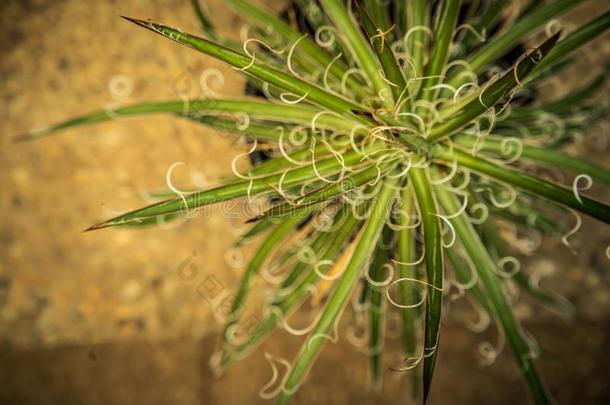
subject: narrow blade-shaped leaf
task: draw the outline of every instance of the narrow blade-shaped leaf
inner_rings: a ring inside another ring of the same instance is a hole
[[[286,219],[273,230],[258,248],[249,263],[241,279],[230,308],[222,335],[223,341],[223,349],[227,350],[231,343],[229,336],[232,332],[238,332],[230,330],[237,324],[246,298],[254,278],[260,271],[266,259],[271,253],[295,227],[305,219],[309,214],[309,210],[303,210]]]
[[[378,28],[360,0],[356,0],[355,5],[360,17],[362,23],[369,40],[372,44],[382,67],[387,78],[393,85],[390,86],[395,102],[399,100],[406,86],[406,83],[399,65],[389,43],[386,43],[384,30],[390,29],[387,27]]]
[[[442,236],[439,213],[428,175],[426,169],[412,168],[409,173],[409,177],[412,183],[423,226],[426,270],[428,287],[425,324],[423,384],[425,402],[429,394],[438,350],[442,304],[443,286],[443,272],[444,266]]]
[[[489,85],[484,87],[473,100],[446,120],[433,126],[428,137],[431,140],[438,140],[450,135],[471,122],[490,108],[511,90],[517,86],[537,64],[545,57],[555,44],[559,37],[559,33],[549,38],[538,48],[530,52],[523,60],[519,62],[510,70],[497,80]]]
[[[521,149],[520,158],[560,169],[566,169],[576,174],[585,174],[591,176],[594,181],[599,181],[603,183],[607,186],[610,186],[610,171],[587,160],[567,155],[563,153],[547,148],[521,144]],[[505,152],[506,144],[503,138],[489,136],[478,142],[477,149],[483,152],[491,153],[502,156]],[[475,146],[476,140],[471,137],[459,137],[458,143],[464,147],[471,148]]]
[[[479,156],[474,156],[457,148],[454,149],[453,154],[443,147],[437,150],[437,158],[449,162],[456,160],[459,164],[474,170],[480,173],[510,184],[534,194],[584,213],[606,223],[610,223],[610,206],[604,203],[600,202],[588,197],[579,195],[573,191],[545,180],[540,179],[526,174],[514,169],[494,163]]]
[[[326,127],[350,132],[357,125],[355,121],[332,114],[322,114],[322,110],[310,107],[292,105],[274,104],[267,101],[239,100],[193,99],[191,100],[184,100],[140,103],[127,106],[97,111],[56,124],[47,127],[39,128],[28,133],[15,137],[15,141],[33,140],[66,129],[113,120],[114,119],[165,113],[186,115],[190,117],[195,117],[199,114],[207,115],[222,114],[244,114],[251,117],[286,123],[302,124],[310,126],[316,116],[316,128],[322,128]]]
[[[95,225],[87,230],[91,230],[114,226],[124,225],[128,223],[137,222],[147,218],[179,212],[186,210],[194,210],[204,206],[242,197],[251,196],[272,190],[281,181],[283,186],[287,187],[298,184],[310,179],[316,175],[316,170],[320,175],[335,173],[343,169],[342,164],[334,157],[316,163],[315,168],[311,165],[291,170],[284,174],[278,174],[256,179],[242,181],[204,191],[197,192],[181,198],[172,199],[148,206],[116,217]],[[350,151],[343,156],[343,165],[357,165],[363,157],[358,151]],[[377,146],[370,146],[366,149],[372,152]]]
[[[339,0],[321,0],[324,9],[339,31],[345,35],[348,47],[352,53],[352,57],[363,70],[373,86],[377,94],[383,96],[384,92],[388,98],[391,93],[389,86],[383,79],[379,71],[379,64],[371,48],[364,37],[362,33],[350,15],[348,10],[343,2]]]
[[[472,225],[462,214],[451,219],[457,235],[473,263],[479,277],[486,291],[489,300],[516,358],[517,363],[526,379],[533,399],[536,404],[548,404],[553,403],[537,371],[531,349],[519,326],[508,303],[498,276],[496,265],[488,253]],[[435,191],[445,212],[457,212],[459,208],[456,198],[447,190],[439,186]]]
[[[275,86],[295,94],[299,97],[305,97],[308,101],[318,104],[338,113],[352,115],[352,110],[362,110],[360,106],[340,96],[328,92],[315,85],[277,69],[269,67],[257,62],[252,58],[205,39],[183,32],[171,27],[147,21],[134,19],[125,17],[130,21],[179,43],[219,59],[257,78]]]
[[[373,205],[370,216],[357,243],[354,253],[338,281],[327,302],[316,325],[310,334],[293,363],[277,404],[286,404],[292,395],[299,386],[319,353],[327,335],[328,335],[345,305],[371,255],[388,217],[398,181],[397,179],[388,179],[382,186]]]

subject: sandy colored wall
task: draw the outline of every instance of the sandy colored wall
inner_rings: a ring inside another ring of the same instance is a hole
[[[165,187],[166,170],[175,162],[185,163],[174,171],[173,181],[181,188],[193,187],[193,180],[213,183],[230,168],[231,159],[240,149],[231,148],[234,140],[168,115],[112,122],[68,131],[56,137],[26,144],[12,144],[10,135],[104,107],[136,101],[174,99],[183,95],[198,96],[200,74],[207,69],[218,69],[226,76],[222,94],[241,95],[244,82],[234,70],[139,28],[118,17],[122,14],[160,20],[197,32],[197,24],[187,1],[135,1],[123,2],[41,1],[37,2],[11,2],[3,6],[2,111],[1,183],[2,230],[0,338],[21,345],[87,341],[95,342],[137,338],[164,338],[180,335],[200,336],[211,325],[210,308],[196,292],[197,280],[186,283],[176,274],[179,264],[194,253],[201,272],[213,274],[230,284],[236,276],[219,252],[224,252],[243,226],[241,220],[212,215],[172,229],[80,233],[93,222],[144,204],[139,193]],[[240,21],[219,2],[213,2],[215,22],[222,27],[236,28]],[[111,92],[110,86],[117,83],[133,87],[131,92]]]

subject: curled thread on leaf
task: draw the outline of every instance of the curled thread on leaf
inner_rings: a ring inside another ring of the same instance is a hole
[[[508,164],[518,161],[521,157],[523,150],[523,142],[518,138],[512,137],[502,139],[501,144],[501,152],[505,155],[510,157],[504,162]],[[510,146],[514,144],[514,149]],[[512,156],[511,158],[511,154],[515,154]]]
[[[338,271],[333,271],[333,266],[336,262],[332,260],[321,260],[315,264],[314,269],[315,273],[320,279],[328,281],[333,281],[337,279],[342,275],[344,269],[337,265]],[[319,269],[322,266],[330,266],[331,271],[326,272],[331,275],[327,275]]]
[[[291,74],[295,77],[299,77],[299,76],[292,66],[292,58],[294,51],[298,45],[303,39],[307,37],[307,34],[304,34],[296,40],[290,48],[286,61],[287,67]]]
[[[343,94],[348,94],[352,93],[347,89],[347,81],[349,77],[350,76],[356,74],[366,81],[368,80],[368,78],[361,69],[359,69],[354,67],[352,68],[347,69],[343,76],[342,75],[340,86],[342,95]]]
[[[479,354],[481,357],[481,364],[488,366],[494,363],[497,358],[502,351],[504,347],[505,343],[505,335],[502,329],[498,329],[498,341],[495,346],[489,342],[481,342],[478,347]]]
[[[394,306],[398,308],[405,309],[411,309],[419,307],[425,302],[427,295],[427,289],[423,289],[420,300],[412,304],[398,303],[391,297],[390,292],[390,288],[386,289],[386,297],[389,302]],[[415,278],[405,277],[404,278],[400,278],[390,283],[388,287],[391,287],[400,283],[408,282],[418,284],[436,289],[441,291],[443,290],[439,288],[421,280]]]
[[[457,104],[459,100],[459,96],[463,90],[469,87],[473,87],[475,91],[480,91],[480,87],[477,83],[473,83],[469,82],[463,84],[455,90],[453,98],[453,104]]]
[[[188,195],[188,192],[182,191],[176,188],[172,183],[171,177],[174,170],[177,166],[185,165],[183,162],[174,162],[168,169],[166,173],[166,183],[169,189],[177,195],[182,200],[183,206],[183,215],[187,218],[194,218],[194,212],[189,211],[188,203],[187,202],[185,196]]]
[[[270,399],[274,398],[281,392],[286,381],[290,373],[292,367],[289,361],[273,356],[266,352],[265,353],[265,357],[272,369],[272,376],[269,382],[266,383],[259,391],[259,396],[263,399]],[[286,371],[277,388],[271,391],[269,391],[276,383],[279,379],[279,374],[278,367],[273,363],[276,362],[285,367]]]
[[[468,196],[469,195],[465,194],[460,195],[463,197],[463,201],[459,209],[454,213],[447,215],[444,216],[445,219],[452,219],[457,217],[463,213],[464,213],[467,207],[468,203]]]
[[[451,237],[449,242],[447,243],[443,240],[442,244],[444,248],[449,248],[453,246],[456,240],[456,235],[455,230],[452,223],[451,222],[448,218],[448,217],[438,214],[432,214],[435,216],[439,217],[448,226]]]
[[[507,208],[513,205],[516,200],[518,196],[516,191],[513,187],[508,185],[504,185],[505,189],[509,196],[506,201],[502,201],[498,200],[494,192],[493,187],[489,186],[484,187],[480,187],[475,190],[479,192],[483,191],[487,191],[489,196],[490,201],[496,208],[503,209]]]
[[[339,176],[336,180],[332,180],[325,177],[320,174],[317,168],[316,164],[315,155],[315,151],[313,147],[311,149],[311,166],[313,170],[316,177],[320,180],[326,183],[331,184],[335,184],[339,183],[343,180],[346,169],[346,167],[342,161],[338,159],[336,159],[341,166],[341,171]],[[315,138],[312,137],[314,146],[315,146]]]
[[[381,41],[380,52],[383,52],[385,46],[386,40],[386,36],[390,34],[396,27],[396,23],[388,29],[389,30],[383,31],[379,28],[377,28],[377,30],[378,34],[374,35],[369,38],[370,43],[373,44],[378,37]]]
[[[441,83],[428,87],[428,89],[432,91],[435,90],[448,90],[453,96],[456,94],[457,90],[456,88],[446,83]],[[439,99],[441,100],[436,100],[439,102],[444,102],[444,99]]]
[[[256,59],[255,52],[250,52],[248,47],[251,43],[255,43],[264,47],[271,52],[280,55],[284,53],[285,49],[280,50],[276,50],[271,46],[265,42],[259,39],[255,38],[249,38],[243,42],[243,50],[246,55],[251,58],[250,62],[243,67],[239,68],[233,68],[240,71],[247,71],[254,64]]]
[[[261,276],[267,283],[271,285],[276,286],[282,283],[285,279],[287,275],[282,270],[286,267],[280,263],[279,265],[263,267],[260,272]]]
[[[486,40],[486,29],[483,27],[480,31],[476,30],[476,28],[470,24],[466,23],[465,23],[456,27],[453,34],[455,38],[459,31],[464,30],[469,32],[472,33],[479,42],[485,42]]]
[[[422,31],[426,34],[431,38],[433,38],[434,34],[432,30],[427,26],[423,25],[417,25],[419,26],[414,26],[408,30],[405,34],[403,38],[404,43],[407,44],[409,43],[409,37],[415,33],[415,32]],[[410,49],[406,45],[405,49],[409,54],[413,52],[414,51]],[[424,44],[420,42],[416,42],[417,46],[423,46]]]
[[[287,193],[283,188],[283,183],[288,172],[289,171],[284,171],[281,176],[278,182],[277,186],[273,185],[270,186],[287,202],[292,205],[296,205],[296,201],[299,197],[299,196]]]
[[[488,313],[480,305],[472,303],[473,307],[478,315],[478,318],[476,322],[469,321],[469,322],[465,323],[469,330],[476,333],[480,333],[484,331],[488,328],[491,323],[491,319]]]
[[[425,258],[425,246],[423,246],[422,253],[420,257],[420,258],[413,262],[404,262],[393,259],[390,260],[396,264],[406,266],[413,266],[422,263]]]
[[[282,126],[277,126],[275,129],[280,132],[278,143],[278,148],[283,158],[295,165],[300,166],[308,165],[310,160],[306,160],[300,161],[292,158],[286,150],[284,143],[285,132],[285,128]]]
[[[401,225],[390,222],[388,223],[388,227],[389,227],[394,231],[398,231],[408,229],[414,229],[420,226],[421,224],[421,218],[417,215],[412,215],[412,214],[401,211],[400,211],[396,214],[399,216],[405,216],[409,218],[410,219],[414,217],[416,222],[412,223],[404,224]]]
[[[475,203],[470,206],[469,210],[470,214],[476,212],[480,212],[480,217],[475,217],[468,214],[468,212],[465,213],[466,218],[474,225],[479,225],[485,222],[489,216],[489,208],[483,203]]]
[[[246,175],[242,175],[237,169],[237,161],[243,157],[247,157],[255,151],[257,147],[257,139],[255,138],[250,149],[246,152],[241,154],[239,154],[232,159],[231,166],[233,174],[237,177],[243,179],[247,180],[251,180],[252,178],[251,174]]]
[[[326,339],[330,341],[331,343],[335,343],[338,341],[339,337],[338,328],[338,324],[340,317],[337,317],[337,319],[334,323],[332,329],[331,334],[323,334],[321,333],[315,334],[308,339],[307,344],[308,348],[310,348],[313,343],[314,342],[319,339]]]
[[[387,263],[382,266],[384,269],[388,269],[387,274],[388,274],[384,280],[380,281],[373,280],[370,274],[371,266],[368,266],[365,272],[365,277],[368,283],[374,287],[380,287],[378,288],[389,286],[394,276],[394,268],[389,264]]]
[[[577,253],[573,248],[570,243],[569,244],[568,238],[577,233],[580,228],[582,224],[582,220],[579,214],[575,211],[571,209],[568,210],[573,214],[576,219],[576,222],[573,228],[561,238],[562,243],[569,248],[572,253],[575,254]]]
[[[301,146],[311,139],[307,131],[305,126],[296,126],[291,129],[288,135],[288,140],[291,145],[296,146]]]
[[[324,48],[329,48],[333,46],[335,42],[336,38],[336,31],[335,27],[328,25],[324,25],[315,30],[315,40],[318,45]],[[323,39],[323,36],[326,32],[327,35],[327,39]]]
[[[338,55],[334,57],[324,70],[323,77],[323,82],[325,89],[332,92],[333,91],[328,81],[328,76],[331,68],[333,64],[343,56],[343,55],[344,54],[340,53]]]
[[[424,121],[421,117],[420,115],[410,112],[401,112],[397,114],[396,113],[396,117],[408,117],[414,119],[418,124],[419,132],[415,133],[421,136],[425,136],[426,128],[425,122]]]
[[[512,256],[505,256],[500,259],[497,264],[498,265],[497,274],[505,278],[510,278],[517,274],[521,270],[521,265],[520,261],[516,258]],[[509,264],[512,268],[507,271],[505,267]]]
[[[482,97],[491,85],[495,84],[496,81],[501,77],[501,73],[498,73],[485,83],[479,94],[478,99],[481,105],[485,107],[488,110],[494,106],[488,106],[483,102]]]
[[[461,78],[466,77],[467,79],[466,81],[471,84],[476,84],[479,82],[479,78],[477,74],[473,70],[470,64],[466,60],[462,59],[455,59],[447,64],[443,72],[446,77],[448,71],[456,66],[460,66],[464,69],[457,74],[456,78],[460,78],[463,81]]]
[[[295,328],[288,324],[287,316],[282,319],[282,325],[283,329],[287,331],[290,334],[294,336],[302,336],[307,334],[313,330],[318,322],[322,315],[321,310],[316,317],[310,322],[310,324],[300,329]]]
[[[512,71],[513,71],[513,76],[517,85],[519,88],[523,87],[523,84],[518,76],[518,67],[520,63],[524,60],[528,58],[530,58],[530,54],[526,53],[523,53],[517,60],[514,64]]]
[[[209,68],[202,71],[199,82],[204,96],[215,98],[219,96],[212,90],[211,90],[209,82],[212,78],[216,80],[218,87],[223,87],[225,82],[225,78],[221,71],[215,68]]]
[[[287,104],[292,105],[298,104],[299,103],[305,100],[309,94],[309,92],[308,92],[304,94],[304,95],[293,100],[288,100],[288,95],[294,95],[290,93],[281,93],[279,97],[280,97],[280,100]]]
[[[333,111],[325,110],[317,113],[312,117],[311,122],[311,128],[313,133],[317,133],[319,131],[323,131],[323,128],[319,129],[317,127],[317,121],[324,115],[331,115],[336,117],[341,118],[341,115]]]
[[[584,174],[580,174],[575,177],[572,185],[573,193],[575,197],[578,201],[579,203],[584,205],[584,204],[579,194],[580,190],[587,190],[591,188],[593,184],[593,180],[592,180],[591,176]],[[579,187],[579,183],[581,180],[585,180],[586,184],[582,187]]]
[[[349,343],[355,347],[359,349],[364,349],[368,345],[369,333],[369,322],[362,322],[355,325],[349,325],[346,331],[346,337]],[[357,330],[361,328],[361,332],[359,334]]]
[[[402,361],[406,364],[405,365],[400,367],[390,367],[391,371],[402,372],[408,371],[414,369],[420,364],[424,357],[424,355],[423,351],[418,355],[420,356],[411,356],[407,357]]]
[[[560,20],[556,19],[552,19],[546,23],[545,26],[545,33],[547,37],[551,37],[562,31],[562,23]]]
[[[467,262],[470,273],[470,279],[464,282],[460,282],[454,277],[452,284],[458,288],[460,298],[462,296],[464,291],[468,290],[473,287],[477,284],[479,279],[478,274],[475,270],[475,267],[471,259],[468,255],[462,255],[462,258]]]

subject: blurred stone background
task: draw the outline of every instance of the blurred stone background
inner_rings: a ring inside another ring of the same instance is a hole
[[[99,108],[136,101],[174,99],[178,93],[198,97],[199,77],[204,69],[217,68],[225,75],[225,85],[217,91],[228,96],[242,95],[244,82],[234,69],[126,23],[119,15],[156,19],[190,32],[197,32],[197,24],[187,0],[80,1],[76,0],[4,0],[0,6],[0,97],[0,244],[0,402],[5,403],[158,403],[201,404],[262,402],[257,393],[272,373],[262,354],[266,351],[291,359],[300,341],[281,333],[221,379],[213,378],[206,363],[215,346],[218,327],[211,304],[200,293],[199,284],[210,275],[228,289],[235,285],[240,271],[229,266],[222,254],[244,227],[243,219],[222,217],[214,208],[209,215],[169,229],[116,230],[81,233],[89,225],[114,213],[143,205],[141,192],[164,187],[167,168],[176,162],[185,162],[174,173],[174,183],[185,188],[204,182],[213,183],[229,170],[232,157],[246,149],[234,140],[171,116],[155,116],[111,122],[67,131],[58,136],[31,143],[13,144],[10,136]],[[574,256],[558,242],[544,241],[541,254],[526,261],[531,268],[555,274],[547,283],[566,294],[577,307],[578,315],[571,325],[536,307],[519,307],[526,325],[546,351],[541,368],[560,404],[610,402],[609,307],[608,262],[602,251],[610,244],[608,227],[585,218],[582,230],[575,238],[580,255]],[[509,353],[503,353],[494,365],[482,368],[477,359],[477,343],[496,339],[494,331],[477,336],[468,330],[460,316],[451,316],[445,322],[438,370],[431,404],[504,404],[525,402],[526,395]],[[351,399],[366,403],[405,402],[405,381],[389,371],[382,394],[367,391],[366,357],[350,348],[342,337],[340,345],[328,345],[305,385],[295,397],[295,403],[344,403]],[[610,46],[607,35],[592,44],[580,64],[565,75],[565,83],[577,85],[597,73],[590,67],[610,62]],[[236,38],[241,20],[220,1],[208,1],[219,30]],[[566,16],[567,24],[582,23],[608,6],[593,0]],[[576,147],[598,162],[608,165],[607,150],[587,142]],[[198,268],[192,280],[180,276],[179,268],[187,260]],[[113,94],[109,88],[117,81],[126,86],[122,95]],[[608,86],[596,96],[607,103]]]

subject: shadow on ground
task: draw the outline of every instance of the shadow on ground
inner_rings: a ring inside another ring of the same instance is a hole
[[[0,351],[0,363],[4,365],[0,371],[0,402],[16,404],[131,404],[135,403],[158,404],[243,404],[270,403],[259,398],[258,391],[271,377],[271,368],[266,365],[262,353],[266,350],[288,354],[297,348],[297,340],[278,337],[244,361],[237,364],[218,380],[213,376],[207,363],[216,342],[214,336],[200,340],[185,338],[156,343],[136,342],[113,344],[63,346],[58,348],[17,351],[5,346]],[[609,403],[610,397],[607,387],[610,376],[608,368],[610,339],[607,323],[579,321],[576,327],[552,323],[534,325],[532,331],[546,347],[542,370],[556,399],[562,404],[594,404]],[[476,336],[459,324],[449,324],[445,330],[445,345],[441,347],[439,367],[430,404],[519,404],[527,402],[526,393],[509,353],[505,351],[494,365],[482,368],[477,362],[473,347],[482,340],[493,336]],[[397,378],[397,373],[387,370],[382,394],[372,393],[367,387],[366,358],[344,344],[328,345],[305,384],[295,396],[294,403],[340,404],[355,402],[361,404],[408,403],[406,378]]]

